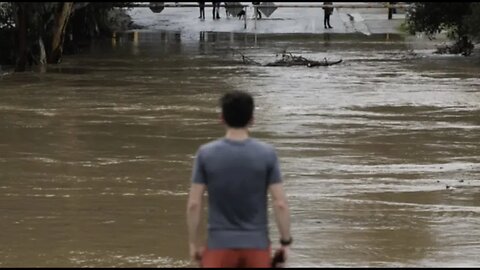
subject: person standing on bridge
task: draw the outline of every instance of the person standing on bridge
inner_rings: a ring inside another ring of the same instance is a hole
[[[260,2],[252,2],[252,5],[256,6],[255,11],[256,9],[256,13],[255,15],[257,19],[262,19],[262,15],[258,8],[258,7],[260,4]]]
[[[193,167],[192,180],[187,206],[187,223],[188,227],[190,256],[204,267],[272,267],[271,250],[268,229],[268,193],[272,196],[274,214],[279,232],[281,248],[277,250],[276,254],[282,254],[280,261],[285,262],[292,239],[290,232],[290,216],[287,201],[282,182],[278,159],[274,147],[259,140],[249,137],[248,127],[253,123],[254,100],[250,94],[240,91],[233,91],[225,94],[220,100],[222,112],[221,117],[226,127],[226,137],[202,145],[197,152]],[[202,251],[198,242],[198,231],[203,210],[201,201],[206,190],[208,194],[208,238],[206,248]]]
[[[323,7],[324,11],[324,25],[325,29],[330,28],[330,29],[333,28],[330,24],[330,16],[332,15],[333,11],[333,7]],[[334,3],[330,2],[324,2],[324,5],[331,5]]]
[[[220,19],[219,13],[221,2],[219,1],[212,1],[213,8],[212,13],[214,21],[216,19]]]
[[[199,19],[205,20],[205,2],[198,2],[199,4],[200,14]]]

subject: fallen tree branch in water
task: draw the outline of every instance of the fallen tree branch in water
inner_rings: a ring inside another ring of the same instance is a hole
[[[280,66],[286,67],[293,66],[305,66],[309,67],[324,66],[329,66],[341,63],[343,61],[342,59],[335,61],[330,61],[325,58],[321,61],[310,60],[302,56],[296,56],[289,52],[283,52],[281,59],[271,63],[263,64],[259,63],[248,57],[239,52],[242,58],[242,62],[245,64],[263,66],[275,67]]]
[[[250,58],[246,56],[242,53],[233,49],[232,48],[233,54],[234,56],[236,52],[237,53],[240,54],[242,58],[242,62],[245,64],[254,65],[262,66],[262,64],[258,62],[257,62]]]

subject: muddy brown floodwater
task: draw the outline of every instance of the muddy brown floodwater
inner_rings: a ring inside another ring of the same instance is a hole
[[[227,90],[249,90],[256,99],[256,122],[251,134],[276,146],[292,211],[292,230],[295,241],[289,265],[301,267],[314,266],[426,267],[437,266],[480,266],[480,80],[480,62],[476,57],[433,56],[423,50],[412,56],[408,42],[399,36],[392,36],[326,35],[258,36],[223,33],[205,33],[187,37],[175,32],[143,32],[122,35],[114,42],[100,42],[81,54],[66,57],[60,66],[51,66],[47,73],[10,74],[0,77],[0,267],[20,266],[179,267],[188,265],[187,235],[185,209],[193,156],[201,144],[223,135],[218,116],[217,99]],[[314,59],[344,59],[342,64],[328,68],[242,66],[237,50],[259,61],[268,62],[284,49]],[[271,238],[277,244],[278,234],[271,221]]]

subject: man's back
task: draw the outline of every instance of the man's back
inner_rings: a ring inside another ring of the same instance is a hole
[[[283,188],[277,157],[274,148],[267,144],[249,137],[248,127],[253,123],[254,100],[250,94],[240,91],[233,91],[224,94],[220,100],[222,111],[221,118],[226,127],[225,138],[217,140],[201,146],[197,152],[192,175],[192,183],[187,204],[187,221],[189,236],[190,257],[205,267],[270,267],[272,262],[267,219],[267,191],[272,197],[272,204],[277,225],[280,235],[281,253],[286,261],[289,245],[293,242],[290,232],[290,218],[286,195]],[[209,201],[209,215],[208,242],[203,252],[197,236],[200,224],[203,196],[207,190]]]
[[[216,249],[235,248],[253,248],[264,249],[269,247],[267,213],[267,192],[268,186],[281,180],[276,154],[273,147],[258,140],[250,138],[240,141],[223,138],[204,145],[199,149],[193,175],[193,183],[206,184],[209,197],[209,228],[208,247]]]

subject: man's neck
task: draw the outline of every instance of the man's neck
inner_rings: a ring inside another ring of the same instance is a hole
[[[225,138],[236,141],[241,141],[245,140],[249,138],[249,133],[247,128],[238,128],[240,129],[232,128],[227,128]]]

